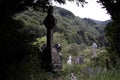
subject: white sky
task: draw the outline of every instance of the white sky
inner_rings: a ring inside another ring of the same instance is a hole
[[[104,9],[100,7],[103,7],[99,5],[101,4],[96,3],[96,0],[85,0],[90,2],[87,3],[89,4],[85,4],[83,8],[80,4],[80,6],[78,6],[74,3],[72,2],[68,2],[67,0],[66,4],[62,5],[64,4],[59,5],[61,4],[55,3],[53,4],[56,5],[56,6],[64,8],[72,12],[75,16],[79,16],[81,18],[90,18],[96,20],[104,21],[110,19],[110,15],[106,13],[108,12]]]

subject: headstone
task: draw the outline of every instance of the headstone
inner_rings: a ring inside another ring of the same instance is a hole
[[[83,64],[84,63],[83,58],[84,60],[83,56],[80,56],[76,58],[75,63],[76,64]]]
[[[97,45],[94,41],[91,47],[92,51],[92,55],[91,58],[96,58],[97,56],[96,51]]]
[[[53,15],[53,6],[49,6],[48,8],[48,12],[46,13],[48,13],[43,23],[47,29],[47,46],[42,52],[44,59],[42,60],[44,60],[42,65],[44,69],[48,72],[51,72],[52,70],[51,61],[52,63],[51,53],[53,38],[53,32],[54,28],[56,25],[56,20]]]
[[[71,65],[72,63],[72,59],[71,54],[68,59],[67,63]]]
[[[59,48],[58,50],[59,46],[58,48],[59,45],[55,46],[52,48],[52,63],[53,71],[61,71],[62,69],[62,53],[61,55]]]

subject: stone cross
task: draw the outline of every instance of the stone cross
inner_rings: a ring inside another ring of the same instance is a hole
[[[53,32],[54,28],[56,25],[56,20],[53,15],[53,6],[49,6],[48,8],[48,12],[46,13],[48,13],[43,23],[44,23],[44,24],[47,29],[47,46],[44,52],[44,54],[46,54],[44,57],[47,59],[43,62],[45,62],[46,70],[48,67],[48,72],[50,68],[51,70],[51,64],[52,60],[51,56],[51,52],[53,39]]]

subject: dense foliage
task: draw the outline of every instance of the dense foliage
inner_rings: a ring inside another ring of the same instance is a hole
[[[106,39],[107,37],[108,42],[106,46],[106,47],[110,54],[112,64],[113,63],[115,63],[111,65],[118,65],[119,62],[120,64],[119,59],[120,55],[120,51],[119,46],[120,48],[120,42],[119,44],[120,40],[119,38],[120,34],[120,28],[119,30],[120,26],[120,11],[119,7],[120,3],[120,0],[108,0],[110,1],[106,0],[99,0],[99,2],[103,5],[104,9],[105,7],[106,9],[111,16],[111,17],[113,20],[110,24],[109,23],[105,29]]]
[[[96,41],[99,45],[99,46],[103,45],[103,43],[98,41],[102,41],[102,40],[104,33],[103,28],[106,26],[102,26],[94,21],[90,19],[84,18],[84,19],[77,17],[76,17],[70,12],[64,9],[60,8],[56,8],[55,11],[55,16],[57,19],[57,23],[58,21],[57,26],[58,26],[56,30],[57,32],[64,33],[66,40],[68,40],[69,43],[74,42],[78,44],[80,44],[84,43],[88,45],[90,45],[92,40],[95,39]],[[100,38],[101,36],[101,40]]]
[[[84,47],[86,46],[90,46],[93,39],[94,39],[99,46],[100,47],[102,47],[104,44],[104,33],[103,28],[105,27],[100,25],[105,22],[103,22],[97,23],[93,20],[89,19],[82,19],[73,15],[71,12],[66,10],[62,8],[55,7],[55,12],[54,14],[57,19],[57,28],[55,28],[55,31],[53,41],[55,43],[60,43],[62,46],[62,52],[64,55],[65,62],[69,54],[77,56],[80,51],[86,48]],[[29,11],[26,11],[22,13],[17,15],[16,18],[21,20],[26,24],[32,25],[34,24],[33,28],[34,26],[34,30],[32,30],[32,32],[39,33],[45,33],[37,38],[33,45],[37,45],[35,46],[39,47],[43,46],[41,45],[46,43],[46,30],[42,23],[43,19],[44,19],[46,14],[42,14],[39,12],[34,12],[36,11],[31,12],[31,8]],[[28,28],[25,27],[23,29],[25,28],[27,32],[26,34],[31,34],[27,31],[31,31],[30,28],[31,27],[27,26]],[[36,23],[39,21],[40,24]],[[37,30],[38,32],[35,32],[37,28]],[[35,28],[34,25],[35,26],[36,24],[36,27]],[[38,30],[40,29],[40,31],[39,32]],[[24,17],[27,16],[27,18]],[[31,14],[30,16],[28,15]]]
[[[42,16],[40,15],[36,17],[35,15],[34,17],[30,14],[32,13],[26,12],[30,15],[26,15],[22,14],[24,17],[24,19],[19,16],[19,17],[16,18],[20,18],[22,19],[17,19],[13,18],[16,14],[24,11],[30,8],[31,6],[31,9],[36,10],[41,10],[42,8],[42,11],[46,9],[51,3],[51,1],[47,0],[11,0],[1,0],[0,3],[0,11],[1,9],[0,16],[0,49],[1,47],[0,52],[1,56],[0,57],[0,79],[3,80],[27,80],[31,78],[33,78],[34,74],[36,74],[42,69],[40,69],[38,57],[37,58],[38,54],[37,54],[39,51],[37,46],[37,48],[34,46],[32,44],[37,37],[41,37],[45,35],[46,34],[45,29],[44,27],[39,27],[38,29],[38,26],[42,26],[39,24],[42,24],[42,21],[40,20],[42,18],[43,20]],[[97,33],[91,33],[89,31],[85,32],[86,29],[82,28],[81,29],[79,28],[85,23],[86,23],[90,24],[86,21],[82,24],[80,24],[81,19],[78,23],[75,19],[75,23],[79,24],[81,26],[75,27],[74,27],[70,25],[74,25],[75,24],[71,24],[71,20],[68,20],[68,22],[69,24],[64,23],[59,25],[57,31],[60,33],[56,34],[58,36],[64,36],[63,39],[64,39],[63,42],[68,43],[68,44],[72,42],[77,42],[77,44],[81,44],[82,42],[87,43],[88,46],[90,44],[89,39],[95,39],[93,38],[98,36],[99,35],[100,36],[99,32],[97,35],[93,37],[91,38],[91,35],[93,35]],[[119,5],[120,1],[118,0],[100,0],[100,1],[111,15],[113,20],[114,20],[114,24],[111,26],[116,26],[117,24],[117,28],[115,27],[112,34],[114,34],[114,31],[119,30],[118,28],[119,26],[118,24],[120,21],[119,17],[120,15]],[[118,52],[114,55],[119,54],[119,49],[118,50],[119,44],[118,46],[119,40],[118,38],[119,34],[118,35],[118,36],[111,35],[107,35],[108,37],[113,38],[116,40],[118,39],[118,41],[116,41],[115,40],[114,45],[118,47],[115,47],[115,51],[117,50]],[[82,4],[86,3],[85,0],[68,0],[71,1],[75,1],[78,5],[78,3]],[[64,20],[65,21],[68,19],[70,19],[70,16],[68,16],[66,17],[68,18],[58,19],[62,21]],[[64,25],[67,29],[66,33],[61,32],[65,30],[66,30],[66,29],[59,27]],[[53,0],[61,3],[65,3],[65,0]],[[98,29],[98,32],[101,31],[101,29],[100,29],[96,27],[96,29]],[[39,20],[41,21],[41,22],[35,21],[33,21],[37,19]],[[24,20],[23,22],[19,21],[19,20],[23,19]],[[62,16],[66,16],[66,14],[62,14]],[[92,29],[96,31],[95,29],[91,27],[90,29]],[[78,35],[82,33],[82,37]],[[85,36],[84,35],[90,36],[89,38]],[[101,40],[101,37],[98,37],[100,38],[99,44]],[[111,30],[109,31],[108,29],[108,33],[112,31]],[[79,45],[73,44],[71,44],[77,46]],[[85,26],[88,28],[88,27],[86,24]],[[33,20],[29,20],[32,18]],[[79,20],[79,18],[75,18],[77,19]],[[71,28],[71,30],[68,30],[70,28]],[[96,41],[97,43],[99,39]],[[56,16],[61,16],[59,15],[58,15]],[[41,17],[41,18],[39,18],[39,16]],[[77,32],[74,31],[78,30],[77,31]],[[32,17],[29,17],[30,16],[32,16]]]
[[[99,2],[104,6],[102,7],[106,8],[107,12],[111,15],[112,19],[116,22],[117,20],[119,23],[120,19],[119,21],[120,15],[120,11],[119,7],[120,1],[118,0],[108,0],[110,1],[106,0],[98,0],[98,2]]]
[[[9,23],[4,25],[5,26],[0,28],[2,28],[1,33],[3,37],[1,38],[1,42],[5,44],[1,45],[2,48],[1,53],[2,54],[1,58],[1,62],[4,61],[4,62],[1,67],[1,71],[3,72],[5,71],[8,73],[2,73],[1,75],[3,78],[5,74],[5,76],[9,76],[13,78],[11,75],[12,73],[16,73],[13,75],[18,76],[17,79],[21,76],[23,76],[25,74],[29,76],[37,69],[39,70],[40,68],[40,62],[36,63],[36,62],[38,59],[38,47],[42,46],[43,42],[44,44],[46,40],[44,36],[46,35],[46,30],[43,24],[43,21],[46,15],[46,13],[44,13],[37,11],[32,10],[34,9],[28,8],[30,9],[14,16],[14,21],[10,20]],[[64,60],[66,61],[67,58],[69,54],[77,56],[79,52],[83,46],[88,45],[90,45],[92,39],[96,39],[96,42],[100,45],[102,46],[103,44],[98,41],[99,40],[99,36],[103,36],[100,34],[103,34],[103,27],[105,26],[101,26],[98,24],[93,22],[92,20],[88,19],[82,19],[78,17],[75,17],[71,12],[61,8],[57,8],[56,6],[55,11],[55,13],[54,14],[57,19],[57,27],[55,30],[56,33],[54,33],[54,43],[61,43],[61,44],[63,48],[62,53],[66,54],[65,55]],[[24,69],[29,67],[29,66],[32,65],[33,63],[35,66],[31,66],[30,70],[26,71]],[[14,24],[14,22],[16,20],[19,22]],[[21,70],[23,70],[23,75],[21,75]],[[12,67],[17,68],[14,70],[12,70]],[[34,59],[35,58],[30,56],[34,56],[36,57],[35,61]],[[24,65],[27,64],[28,66],[22,66],[23,65]],[[16,29],[11,27],[13,27],[16,26]],[[26,72],[31,73],[29,74],[25,73]],[[12,26],[10,27],[6,28],[8,27],[6,26]],[[3,33],[6,32],[6,34]],[[35,44],[36,46],[36,47],[34,46]],[[6,78],[8,79],[10,77]],[[26,79],[28,78],[27,76]],[[74,51],[75,49],[75,53]],[[6,59],[7,57],[7,61]],[[31,62],[32,60],[32,64]]]

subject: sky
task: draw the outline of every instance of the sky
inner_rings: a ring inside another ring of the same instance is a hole
[[[83,8],[80,4],[80,6],[77,6],[75,3],[66,1],[66,4],[63,5],[62,3],[61,5],[58,3],[52,3],[55,5],[59,7],[65,8],[66,9],[72,12],[75,16],[79,16],[81,18],[91,18],[91,19],[103,21],[111,19],[110,18],[110,16],[104,8],[102,8],[102,7],[98,2],[97,4],[96,0],[85,0],[88,1],[88,4],[85,4]]]

